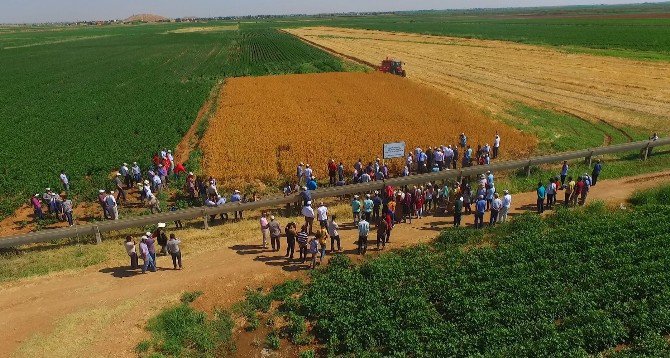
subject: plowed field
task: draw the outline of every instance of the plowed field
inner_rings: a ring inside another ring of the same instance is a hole
[[[359,157],[368,162],[381,155],[383,143],[405,141],[408,148],[455,144],[460,133],[467,132],[471,144],[492,143],[496,130],[501,134],[503,158],[528,154],[536,147],[536,139],[489,118],[482,111],[432,88],[399,77],[377,73],[329,73],[325,74],[277,76],[253,78],[237,78],[228,80],[220,96],[217,112],[210,124],[202,142],[204,153],[203,165],[206,173],[222,179],[254,179],[271,180],[292,174],[298,162],[311,163],[317,176],[324,180],[326,164],[330,158],[344,162],[349,170]],[[395,160],[396,168],[401,161]]]
[[[432,85],[498,114],[504,113],[511,103],[519,102],[569,113],[590,120],[603,120],[618,127],[636,126],[654,130],[663,130],[670,118],[670,62],[642,62],[609,57],[566,53],[548,48],[501,41],[493,41],[350,29],[317,27],[293,29],[289,32],[341,54],[374,63],[389,55],[400,58],[407,63],[406,69],[410,78],[421,83]]]

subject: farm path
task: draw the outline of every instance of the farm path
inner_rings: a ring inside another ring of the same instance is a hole
[[[446,37],[341,28],[315,27],[290,29],[286,31],[341,55],[376,64],[389,55],[405,61],[408,78],[435,87],[472,103],[495,114],[501,114],[516,102],[563,111],[593,121],[603,120],[618,127],[640,126],[653,130],[659,129],[670,117],[670,88],[667,81],[670,76],[670,64],[665,62],[636,61],[610,57],[567,53],[546,47],[528,45],[510,42]]]
[[[119,267],[96,266],[79,271],[0,284],[0,326],[4,327],[0,342],[0,356],[47,356],[51,357],[80,356],[92,352],[99,356],[124,357],[134,356],[133,347],[147,335],[143,328],[147,320],[159,309],[176,301],[182,291],[201,290],[206,294],[195,303],[203,309],[210,310],[215,307],[227,307],[244,297],[244,288],[270,285],[288,278],[304,277],[307,271],[304,266],[286,262],[281,253],[268,252],[260,248],[254,222],[237,224],[250,229],[240,234],[239,243],[224,243],[203,253],[184,256],[185,270],[171,271],[168,258],[158,258],[159,272],[143,275],[126,271],[123,249],[119,247]],[[643,175],[615,180],[604,180],[592,189],[589,200],[604,200],[615,205],[622,203],[635,191],[670,182],[670,170],[664,172]],[[430,217],[397,226],[392,235],[391,249],[430,241],[442,229],[451,225],[451,217]],[[534,208],[535,192],[514,195],[512,216]],[[345,254],[354,255],[356,233],[352,225],[345,225],[341,232]],[[463,218],[466,225],[472,225],[472,215]],[[233,226],[222,226],[227,230],[238,230]],[[188,235],[181,238],[188,244]],[[377,253],[373,247],[372,256]]]

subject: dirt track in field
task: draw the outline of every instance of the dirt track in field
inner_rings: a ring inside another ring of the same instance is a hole
[[[304,277],[306,271],[298,265],[287,263],[281,254],[260,249],[256,220],[236,224],[215,226],[208,232],[193,229],[178,233],[186,249],[183,272],[169,270],[168,258],[158,258],[159,272],[145,275],[136,275],[125,270],[127,264],[124,250],[119,241],[117,267],[95,266],[85,270],[0,284],[0,326],[4,328],[0,340],[0,357],[12,356],[29,357],[70,357],[95,355],[109,357],[135,357],[133,350],[136,344],[148,336],[143,327],[148,319],[160,308],[173,304],[182,291],[202,290],[206,293],[196,302],[197,306],[211,311],[215,307],[227,307],[243,298],[244,288],[271,285],[287,278]],[[636,190],[649,188],[670,182],[670,171],[601,182],[590,191],[589,200],[605,200],[614,205],[622,203]],[[431,216],[408,224],[398,225],[393,231],[391,249],[429,241],[442,229],[451,225],[451,217]],[[535,192],[513,195],[513,215],[533,207]],[[213,241],[210,247],[195,254],[189,254],[188,239],[205,235]],[[341,233],[343,248],[349,255],[353,252],[356,233],[349,224]],[[248,346],[239,348],[240,356],[261,356],[259,347]],[[472,215],[464,216],[464,223],[472,225]],[[348,219],[342,217],[341,224],[348,224]]]
[[[637,126],[653,130],[664,130],[670,115],[670,63],[635,61],[610,57],[564,53],[550,48],[500,41],[481,40],[338,28],[315,27],[290,29],[286,31],[338,53],[372,63],[378,63],[387,56],[397,57],[407,63],[406,68],[409,78],[435,87],[473,103],[494,113],[501,114],[515,101],[569,113],[588,120],[603,120],[618,127]]]

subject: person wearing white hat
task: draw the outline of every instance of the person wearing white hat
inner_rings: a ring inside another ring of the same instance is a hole
[[[123,185],[122,179],[123,175],[121,171],[117,172],[113,181],[117,192],[117,196],[116,198],[117,202],[121,202],[125,203],[126,201],[126,197]]]
[[[146,238],[146,242],[148,249],[148,251],[153,261],[154,265],[158,264],[157,263],[156,256],[155,244],[156,240],[156,236],[155,236],[150,232],[146,232],[145,235],[147,239]]]
[[[234,191],[231,197],[231,203],[241,203],[242,199],[241,195],[239,190],[234,190]],[[244,219],[243,218],[243,212],[241,211],[235,211],[234,213],[236,221]]]
[[[158,244],[161,247],[160,254],[164,256],[167,255],[167,244],[168,238],[166,234],[163,229],[165,229],[166,225],[165,223],[157,223],[157,228],[154,234],[153,233],[153,237],[155,237]]]
[[[124,244],[124,246],[128,255],[130,259],[130,263],[131,269],[136,269],[139,267],[138,262],[138,256],[136,252],[136,242],[134,241],[133,240],[132,236],[128,235]]]
[[[317,221],[318,219],[321,228],[326,228],[328,224],[328,210],[326,206],[325,206],[323,202],[320,202],[320,204],[316,211],[317,217]]]
[[[44,217],[42,209],[42,203],[40,199],[40,194],[35,194],[31,199],[31,203],[33,207],[34,213],[34,217],[36,221],[44,219]]]
[[[299,184],[301,184],[303,183],[302,178],[303,180],[304,171],[303,166],[304,168],[304,164],[301,162],[300,162],[297,167],[296,170],[296,177]]]
[[[148,268],[151,272],[156,272],[156,266],[154,258],[149,250],[149,242],[151,242],[151,247],[153,247],[153,239],[148,238],[147,236],[142,236],[140,244],[140,254],[143,260],[142,273],[145,274]]]
[[[66,171],[62,170],[59,177],[65,191],[69,191],[70,189],[69,179],[65,173],[65,172]]]
[[[282,233],[281,230],[281,226],[279,222],[275,220],[275,216],[270,216],[270,221],[268,225],[270,235],[272,250],[275,251],[280,251],[280,238]]]
[[[354,224],[357,225],[361,218],[361,209],[362,205],[359,199],[359,195],[354,195],[354,197],[351,203]]]
[[[104,189],[99,189],[98,200],[99,204],[101,207],[103,215],[103,219],[108,219],[110,218],[110,214],[107,205],[106,199],[107,195]]]
[[[120,168],[119,167],[119,172],[122,180],[124,181],[125,185],[128,190],[131,188],[132,184],[132,177],[130,174],[130,169],[128,168],[128,164],[124,162]]]
[[[174,158],[171,150],[168,150],[167,154],[167,158],[169,161],[169,173],[173,173],[175,168]]]
[[[305,220],[305,224],[308,230],[308,234],[311,235],[313,234],[313,224],[315,217],[315,213],[312,207],[311,206],[311,201],[308,201],[302,210],[302,215],[304,216]]]
[[[114,220],[118,220],[119,218],[117,201],[115,197],[114,196],[114,191],[110,191],[109,195],[106,196],[105,201],[107,208],[108,211],[110,215],[110,219]]]
[[[141,170],[137,162],[133,162],[133,166],[131,167],[131,171],[134,183],[142,183]]]
[[[303,173],[303,177],[304,183],[308,183],[312,177],[313,175],[313,171],[310,165],[311,164],[306,164]]]

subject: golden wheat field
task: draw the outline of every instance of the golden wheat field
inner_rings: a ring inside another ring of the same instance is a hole
[[[656,131],[667,126],[670,113],[670,65],[664,62],[639,61],[610,57],[564,53],[551,48],[509,42],[352,29],[317,27],[290,29],[288,32],[336,52],[376,64],[389,54],[405,61],[408,78],[434,87],[465,100],[498,115],[504,115],[513,104],[518,102],[568,113],[592,121],[604,121],[620,128],[637,127]]]
[[[204,153],[203,168],[206,174],[222,179],[273,180],[292,175],[298,162],[310,163],[319,179],[326,177],[326,165],[330,158],[343,162],[348,171],[359,157],[368,162],[382,156],[383,143],[405,141],[408,148],[456,144],[460,132],[466,132],[472,145],[492,143],[496,131],[502,136],[501,155],[508,158],[529,154],[537,145],[536,139],[488,117],[479,110],[430,87],[391,75],[376,73],[328,73],[321,74],[275,76],[252,78],[235,78],[227,81],[221,93],[216,114],[211,120],[201,145]],[[391,169],[397,169],[402,160],[390,161]]]

